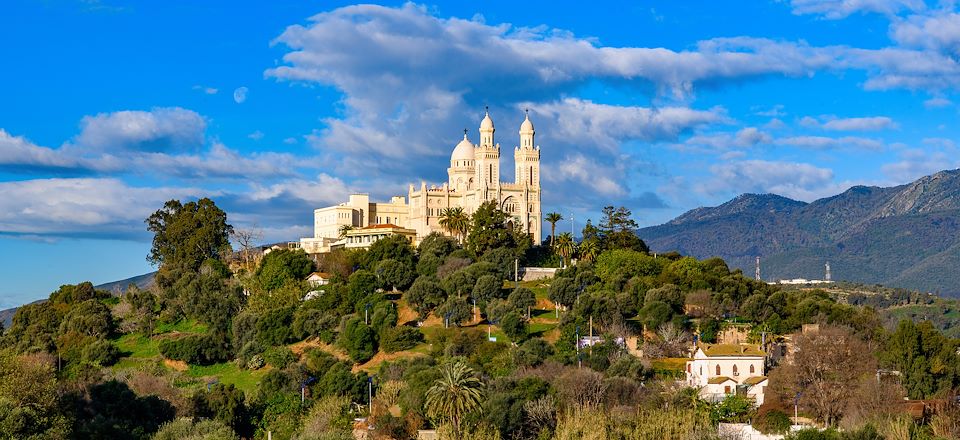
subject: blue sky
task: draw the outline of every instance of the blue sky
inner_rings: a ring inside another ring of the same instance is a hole
[[[512,154],[524,109],[529,107],[542,151],[545,210],[574,214],[578,229],[605,204],[628,205],[642,225],[660,224],[693,207],[715,205],[743,192],[771,192],[806,201],[839,193],[853,185],[897,185],[958,164],[956,91],[960,83],[960,18],[953,3],[912,0],[795,0],[735,2],[628,2],[584,9],[581,2],[507,1],[357,5],[345,2],[274,1],[268,2],[209,1],[131,2],[116,0],[11,0],[0,17],[0,212],[0,309],[40,298],[64,283],[109,281],[148,272],[149,239],[142,220],[170,198],[213,197],[238,228],[261,228],[267,241],[292,240],[309,233],[312,209],[342,200],[352,190],[384,199],[421,180],[443,182],[450,152],[467,127],[473,140],[485,105],[490,107],[504,151],[504,179],[512,178]]]

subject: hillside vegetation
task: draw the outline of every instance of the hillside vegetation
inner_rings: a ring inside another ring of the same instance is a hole
[[[118,298],[87,283],[62,286],[44,302],[22,306],[0,340],[0,438],[76,439],[265,439],[348,439],[360,434],[376,439],[414,439],[420,429],[436,429],[441,439],[720,439],[719,422],[752,422],[765,432],[785,432],[796,396],[799,414],[833,430],[808,430],[789,438],[878,439],[896,432],[913,432],[909,438],[946,439],[960,436],[960,406],[950,396],[960,388],[960,344],[929,322],[889,321],[909,308],[935,306],[940,299],[919,293],[842,285],[835,291],[781,288],[747,278],[718,258],[700,260],[674,253],[653,256],[634,233],[629,209],[608,207],[599,225],[588,224],[579,244],[568,234],[558,235],[551,249],[536,247],[492,204],[485,204],[469,218],[465,242],[433,233],[415,248],[403,237],[382,238],[366,250],[337,250],[315,261],[300,250],[276,250],[255,259],[232,260],[226,214],[207,198],[194,202],[170,201],[146,221],[155,238],[150,258],[160,266],[151,289],[130,288]],[[770,349],[788,340],[795,349],[791,362],[772,364],[764,405],[737,394],[709,401],[681,383],[693,338],[715,344],[723,331],[732,327],[748,333],[750,342],[767,341]],[[569,264],[551,279],[519,283],[509,280],[517,262],[563,261]],[[914,421],[898,409],[904,397],[942,401],[937,413]],[[332,275],[329,285],[313,285],[304,281],[315,270]],[[879,370],[901,372],[897,382],[875,380]],[[819,332],[797,334],[804,324],[820,324]],[[584,345],[583,338],[592,335],[600,339]]]

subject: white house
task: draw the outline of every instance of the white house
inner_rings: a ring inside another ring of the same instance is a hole
[[[324,272],[313,272],[305,279],[312,287],[317,287],[329,284],[332,277],[332,275]]]
[[[733,394],[740,394],[754,399],[757,406],[762,405],[765,391],[768,381],[765,375],[765,354],[757,345],[737,344],[698,344],[692,360],[686,362],[686,382],[688,386],[700,388],[700,394],[704,399],[716,401]]]

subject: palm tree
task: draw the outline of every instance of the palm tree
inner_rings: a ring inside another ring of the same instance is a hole
[[[546,213],[545,220],[551,224],[551,246],[555,245],[555,236],[556,224],[562,220],[563,220],[562,214],[556,212]]]
[[[459,437],[461,420],[468,413],[480,407],[484,394],[482,381],[476,376],[474,371],[462,362],[458,361],[454,363],[449,363],[442,366],[440,371],[441,375],[426,392],[425,404],[428,416],[438,419],[450,421],[456,437]]]
[[[441,212],[439,223],[449,234],[454,235],[462,242],[462,237],[466,235],[470,220],[469,215],[464,211],[462,207],[454,207],[452,208],[444,208]]]
[[[589,238],[582,241],[581,242],[578,247],[578,253],[581,259],[585,261],[593,261],[598,255],[600,250],[598,241],[594,238]]]
[[[355,228],[354,226],[350,225],[341,225],[338,230],[339,234],[339,238],[342,239],[346,236],[348,232],[354,230]]]
[[[571,233],[564,232],[560,234],[557,238],[555,245],[556,252],[561,255],[565,262],[574,254],[575,250],[575,244]]]

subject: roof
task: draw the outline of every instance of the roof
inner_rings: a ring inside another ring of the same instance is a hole
[[[721,384],[728,381],[735,381],[729,377],[725,376],[718,376],[716,377],[710,378],[708,381],[709,384]]]
[[[386,223],[384,224],[376,224],[370,225],[359,229],[367,230],[374,229],[405,229],[401,227],[390,223]]]
[[[765,356],[765,353],[757,345],[737,344],[699,344],[699,348],[703,351],[706,356],[711,357],[724,357]]]
[[[743,383],[749,385],[756,385],[763,382],[767,380],[767,376],[754,376],[746,379]]]
[[[322,272],[314,272],[307,276],[310,278],[315,276],[326,279],[332,278],[333,275],[328,273]]]

